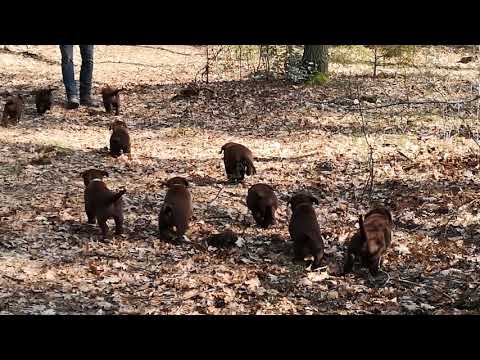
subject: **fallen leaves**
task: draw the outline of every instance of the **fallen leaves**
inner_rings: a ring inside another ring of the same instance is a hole
[[[476,240],[480,232],[477,202],[480,186],[476,179],[480,162],[473,140],[461,136],[459,121],[408,109],[399,115],[390,108],[367,115],[369,137],[374,145],[375,165],[374,199],[391,205],[396,227],[392,245],[385,257],[384,268],[393,280],[379,288],[362,268],[347,276],[340,276],[345,248],[357,227],[358,215],[369,207],[362,191],[366,177],[366,149],[356,114],[332,104],[317,105],[326,99],[346,97],[349,85],[362,70],[354,64],[343,66],[333,63],[334,75],[322,90],[276,82],[231,81],[231,74],[223,73],[211,85],[214,97],[204,92],[171,104],[169,100],[181,86],[170,83],[176,75],[179,83],[187,83],[203,58],[189,57],[188,62],[165,54],[172,63],[133,72],[131,64],[100,65],[94,81],[128,82],[121,118],[127,118],[133,141],[133,157],[122,156],[114,160],[108,156],[109,118],[102,110],[66,112],[60,105],[63,95],[59,92],[54,109],[42,117],[35,116],[32,104],[27,104],[25,119],[16,127],[1,129],[0,156],[0,312],[6,313],[63,314],[67,313],[120,314],[262,314],[458,313],[443,292],[456,299],[465,285],[478,282],[479,259]],[[98,242],[98,226],[87,225],[83,207],[83,184],[78,172],[89,167],[105,168],[111,174],[106,183],[113,189],[125,186],[126,234]],[[325,267],[313,272],[294,262],[288,231],[288,197],[297,190],[308,190],[321,199],[316,211],[325,241]],[[165,244],[156,238],[157,213],[165,193],[161,182],[175,174],[191,179],[195,218],[182,245]],[[225,176],[219,149],[226,141],[240,141],[255,151],[259,173],[239,186],[224,185]],[[257,229],[244,203],[247,188],[258,181],[273,184],[280,200],[277,226],[270,230]],[[415,96],[426,97],[433,88],[457,99],[467,95],[463,83],[470,74],[453,74],[441,81],[410,71],[404,81],[415,87]],[[22,67],[5,66],[5,84],[11,87],[38,85],[44,81],[59,82],[58,67],[36,62]],[[362,76],[363,100],[385,103],[404,96],[405,87],[392,77],[375,80]],[[114,46],[106,52],[99,46],[100,63],[113,54],[122,62],[140,54],[151,65],[159,62],[158,50]],[[221,233],[229,229],[239,235],[229,249],[202,246],[207,235]],[[52,57],[57,53],[47,46],[44,55]],[[455,136],[446,136],[446,128],[458,130]],[[38,67],[43,67],[45,79],[38,79]],[[395,282],[401,276],[411,283]],[[446,61],[440,51],[437,58]]]

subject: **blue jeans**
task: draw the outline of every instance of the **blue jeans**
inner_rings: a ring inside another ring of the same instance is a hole
[[[89,99],[91,95],[93,64],[94,45],[79,45],[82,61],[80,75],[80,99],[82,100]],[[62,58],[62,74],[67,96],[67,98],[78,97],[78,94],[75,82],[73,56],[73,45],[60,45],[60,49]]]

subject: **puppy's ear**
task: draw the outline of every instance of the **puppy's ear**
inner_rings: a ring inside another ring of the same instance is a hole
[[[319,201],[315,196],[311,195],[308,197],[311,199],[312,203],[316,203],[314,204],[319,205]]]

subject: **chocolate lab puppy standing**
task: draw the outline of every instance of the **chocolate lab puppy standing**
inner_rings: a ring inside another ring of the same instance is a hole
[[[278,205],[278,201],[274,191],[269,185],[263,184],[255,184],[248,189],[247,200],[247,206],[251,212],[257,224],[263,228],[267,228],[276,223],[275,214]]]
[[[88,219],[88,224],[93,224],[97,221],[101,230],[102,236],[105,240],[108,231],[107,220],[113,218],[115,222],[116,234],[123,234],[123,223],[124,219],[123,212],[123,203],[121,198],[126,192],[126,190],[122,190],[118,192],[113,192],[107,188],[106,184],[102,181],[103,177],[108,177],[108,172],[95,169],[85,170],[82,174],[85,186],[85,191],[84,195],[85,201],[85,209]]]
[[[52,92],[56,89],[42,89],[37,91],[35,95],[35,99],[36,109],[38,114],[44,114],[47,110],[51,110],[52,102]]]
[[[101,92],[104,105],[106,112],[109,113],[111,112],[113,107],[115,110],[115,115],[119,115],[120,105],[120,95],[119,93],[124,90],[122,89],[116,89],[109,87],[111,86],[107,86],[103,88]]]
[[[359,220],[360,230],[353,236],[348,248],[344,268],[344,274],[352,271],[355,260],[360,260],[362,266],[368,267],[370,272],[373,276],[377,275],[379,269],[381,264],[381,258],[391,243],[391,231],[393,222],[391,214],[385,207],[376,207],[370,211],[365,215],[365,219],[360,215]]]
[[[2,125],[7,126],[9,121],[13,120],[14,123],[18,123],[21,118],[23,112],[24,106],[24,101],[21,95],[15,96],[9,96],[6,101],[4,108],[2,119]]]
[[[246,173],[248,176],[256,174],[256,170],[253,164],[253,155],[251,151],[246,147],[240,144],[230,142],[222,146],[220,153],[224,152],[224,163],[227,176],[230,182],[234,182],[243,181]]]
[[[127,154],[131,154],[131,149],[130,138],[127,126],[125,122],[117,120],[111,124],[109,128],[112,132],[110,139],[110,153],[113,157],[117,157],[121,155],[121,153]]]
[[[162,206],[160,211],[158,224],[160,239],[167,241],[175,240],[184,235],[188,228],[190,220],[193,214],[191,195],[188,189],[189,184],[187,180],[181,177],[174,177],[166,182],[168,189]]]
[[[289,201],[292,211],[292,215],[289,226],[289,231],[291,238],[294,242],[294,251],[296,260],[303,260],[306,255],[313,255],[314,258],[312,266],[312,270],[319,267],[324,254],[324,245],[316,215],[313,207],[313,203],[318,204],[318,199],[309,194],[301,193],[296,193]]]

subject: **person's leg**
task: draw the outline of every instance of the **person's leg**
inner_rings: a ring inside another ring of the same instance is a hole
[[[81,104],[90,105],[91,101],[92,76],[93,72],[93,63],[94,49],[94,45],[80,45],[80,49],[82,60],[81,70],[80,75],[80,100]]]
[[[78,98],[78,94],[74,78],[73,50],[73,45],[60,45],[60,48],[62,60],[62,75],[67,97],[67,108],[77,108],[79,103]]]

